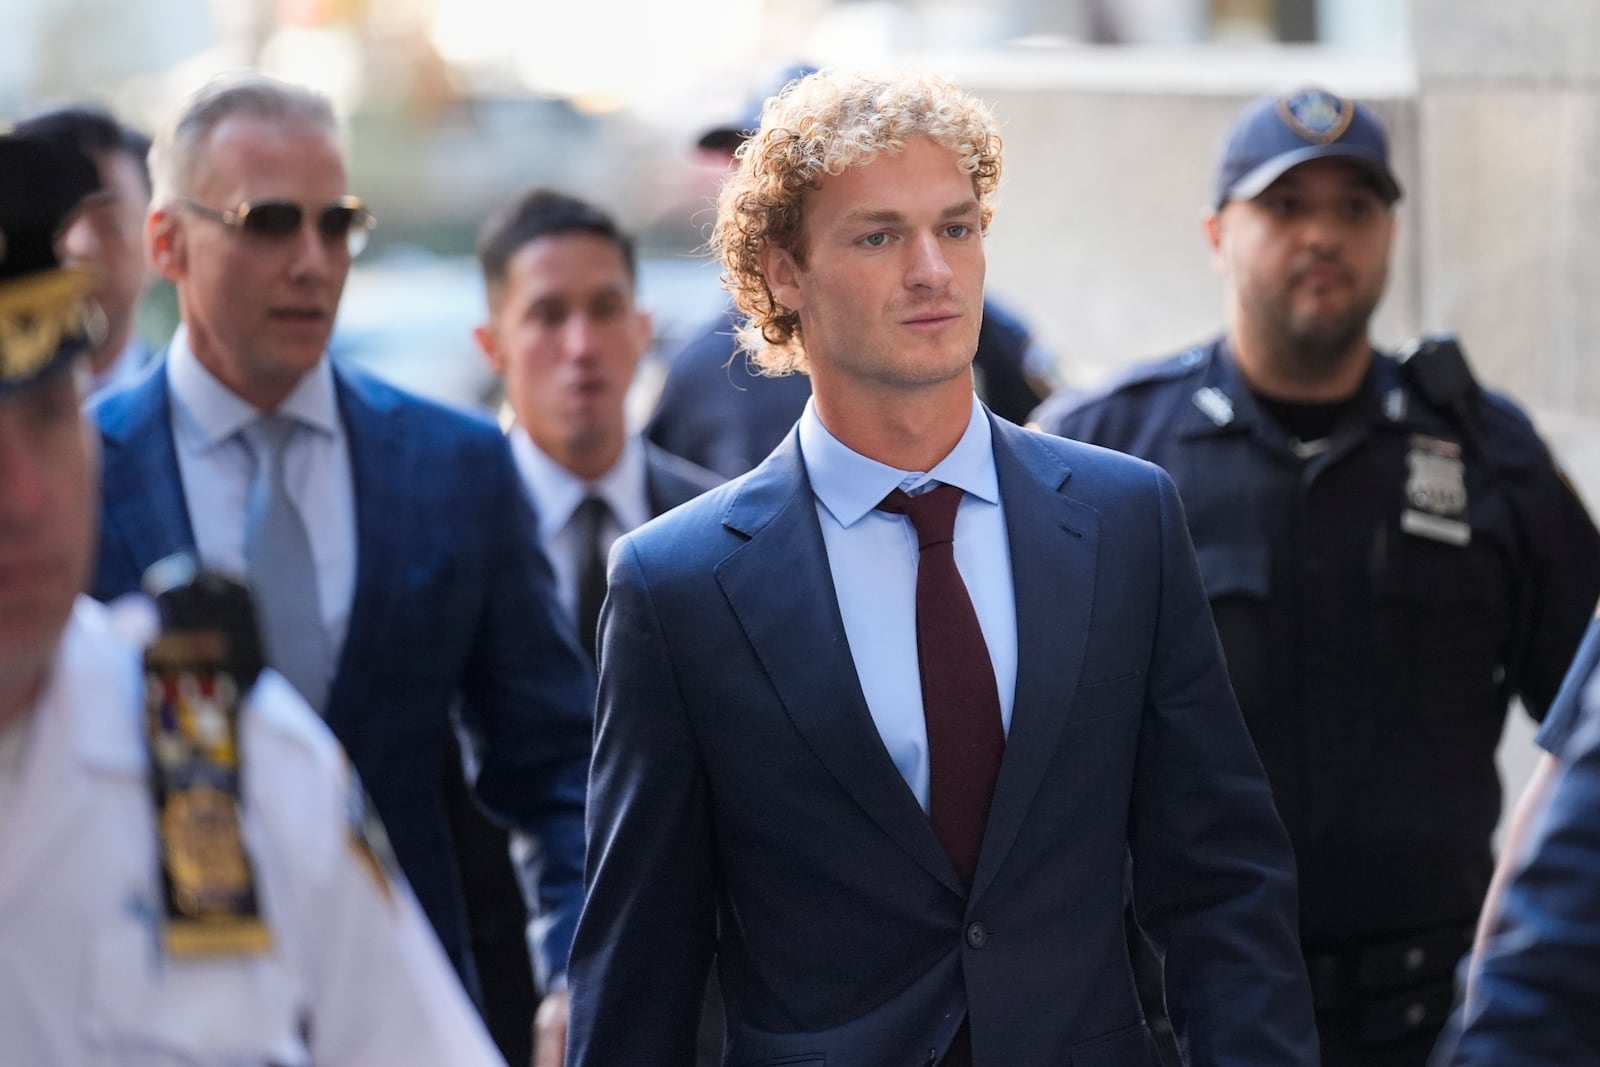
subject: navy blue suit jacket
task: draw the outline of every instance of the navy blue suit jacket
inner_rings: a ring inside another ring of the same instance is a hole
[[[862,695],[836,603],[812,494],[794,433],[761,467],[623,538],[614,549],[602,633],[596,755],[590,782],[588,895],[572,956],[571,1067],[692,1064],[697,1011],[714,952],[728,1010],[727,1063],[877,1067],[933,1063],[969,1012],[976,1063],[1132,1067],[1156,1062],[1130,975],[1123,921],[1127,862],[1142,923],[1166,953],[1169,1006],[1196,1064],[1314,1064],[1316,1051],[1307,983],[1297,943],[1292,856],[1232,695],[1174,487],[1155,466],[993,420],[996,465],[1007,518],[1019,628],[1018,677],[1012,724],[974,884],[969,895],[882,743]]]
[[[1465,1028],[1448,1062],[1453,1067],[1540,1065],[1560,1067],[1600,1063],[1600,691],[1591,679],[1583,693],[1582,724],[1561,753],[1563,765],[1527,845],[1526,857],[1507,889],[1499,924],[1474,961],[1474,995],[1464,1015]]]
[[[455,701],[482,750],[477,799],[492,816],[537,838],[541,845],[540,910],[554,923],[543,944],[546,965],[562,971],[581,899],[584,789],[592,721],[592,674],[552,596],[550,575],[509,449],[493,424],[416,398],[342,367],[334,371],[338,403],[347,438],[356,500],[357,572],[352,612],[326,714],[382,817],[401,867],[451,958],[470,982],[464,905],[441,793],[441,775]],[[106,600],[137,589],[144,569],[170,553],[194,547],[188,507],[177,464],[164,363],[131,389],[108,397],[94,408],[104,447],[100,556],[92,594]]]

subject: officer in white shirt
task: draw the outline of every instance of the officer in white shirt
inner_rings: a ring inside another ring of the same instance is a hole
[[[500,1061],[404,881],[388,866],[338,743],[286,682],[269,671],[239,700],[170,702],[226,731],[207,735],[230,766],[199,765],[206,771],[228,770],[177,792],[152,708],[166,707],[147,685],[138,648],[110,624],[107,610],[81,596],[94,551],[95,435],[79,415],[90,339],[84,324],[88,272],[60,268],[52,245],[76,199],[98,184],[92,163],[64,146],[0,136],[0,1066],[122,1065],[495,1065]]]

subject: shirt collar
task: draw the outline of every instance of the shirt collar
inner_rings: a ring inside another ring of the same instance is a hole
[[[575,511],[587,496],[596,495],[605,500],[619,526],[626,530],[642,525],[651,517],[647,494],[647,466],[643,443],[637,435],[628,435],[617,461],[601,478],[592,483],[579,478],[536,445],[522,426],[516,424],[509,432],[509,440],[517,466],[536,508],[541,537],[552,537],[569,523]]]
[[[203,452],[222,445],[263,414],[224,385],[198,359],[188,342],[187,327],[180,324],[171,342],[168,357],[169,384],[175,412],[190,437]],[[277,414],[286,415],[324,434],[337,437],[340,425],[336,392],[330,363],[324,356],[300,381],[277,409]]]
[[[108,392],[138,379],[148,357],[148,348],[143,339],[135,334],[106,368],[94,377],[91,388],[94,393]]]
[[[106,715],[106,703],[119,710],[129,707],[132,694],[143,695],[139,649],[159,628],[153,605],[134,594],[108,607],[79,596],[59,649],[52,673],[38,703],[40,721],[52,723],[47,729],[69,728],[73,748],[84,763],[103,771],[138,773],[147,761],[140,715],[127,714]]]
[[[814,493],[841,526],[849,527],[871,512],[895,488],[910,491],[927,482],[956,485],[969,494],[994,504],[999,502],[998,480],[993,459],[992,432],[986,411],[974,395],[967,428],[951,452],[928,472],[907,472],[861,455],[839,441],[823,425],[815,410],[814,400],[809,400],[799,422],[799,439],[803,458]]]

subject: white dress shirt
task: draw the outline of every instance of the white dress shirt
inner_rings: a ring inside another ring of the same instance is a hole
[[[6,832],[9,821],[13,816],[12,799],[18,787],[24,765],[30,735],[31,715],[23,714],[4,724],[0,724],[0,838]]]
[[[187,330],[180,326],[170,345],[167,366],[177,460],[196,548],[204,565],[239,576],[248,575],[244,555],[245,507],[255,461],[238,433],[263,414],[227,388],[200,363],[187,342]],[[289,493],[305,522],[316,566],[322,617],[335,650],[341,650],[348,626],[356,578],[356,528],[354,490],[346,436],[339,413],[331,367],[325,357],[301,380],[276,411],[312,428],[296,433],[285,448],[284,471]]]
[[[1017,625],[1008,536],[993,457],[991,429],[986,411],[974,397],[968,428],[952,452],[929,472],[904,472],[852,451],[825,429],[809,400],[799,423],[800,448],[811,484],[845,632],[866,703],[891,758],[925,811],[929,804],[929,760],[915,632],[915,586],[921,550],[913,526],[906,516],[875,509],[895,487],[910,492],[929,483],[954,484],[965,491],[957,513],[954,541],[956,563],[974,607],[993,664],[1004,730],[1009,732],[1017,674]]]
[[[522,481],[537,513],[540,544],[554,571],[558,599],[569,617],[576,619],[580,555],[584,550],[574,517],[579,506],[588,495],[601,496],[611,510],[602,533],[602,551],[607,555],[614,540],[652,518],[648,497],[646,457],[642,439],[630,434],[616,463],[598,482],[586,482],[555,461],[534,443],[521,425],[512,427],[508,438]]]

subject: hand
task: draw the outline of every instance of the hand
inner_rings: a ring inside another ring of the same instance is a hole
[[[568,990],[562,989],[547,994],[540,1003],[534,1020],[535,1044],[533,1067],[562,1067],[567,1036],[570,1007]]]

